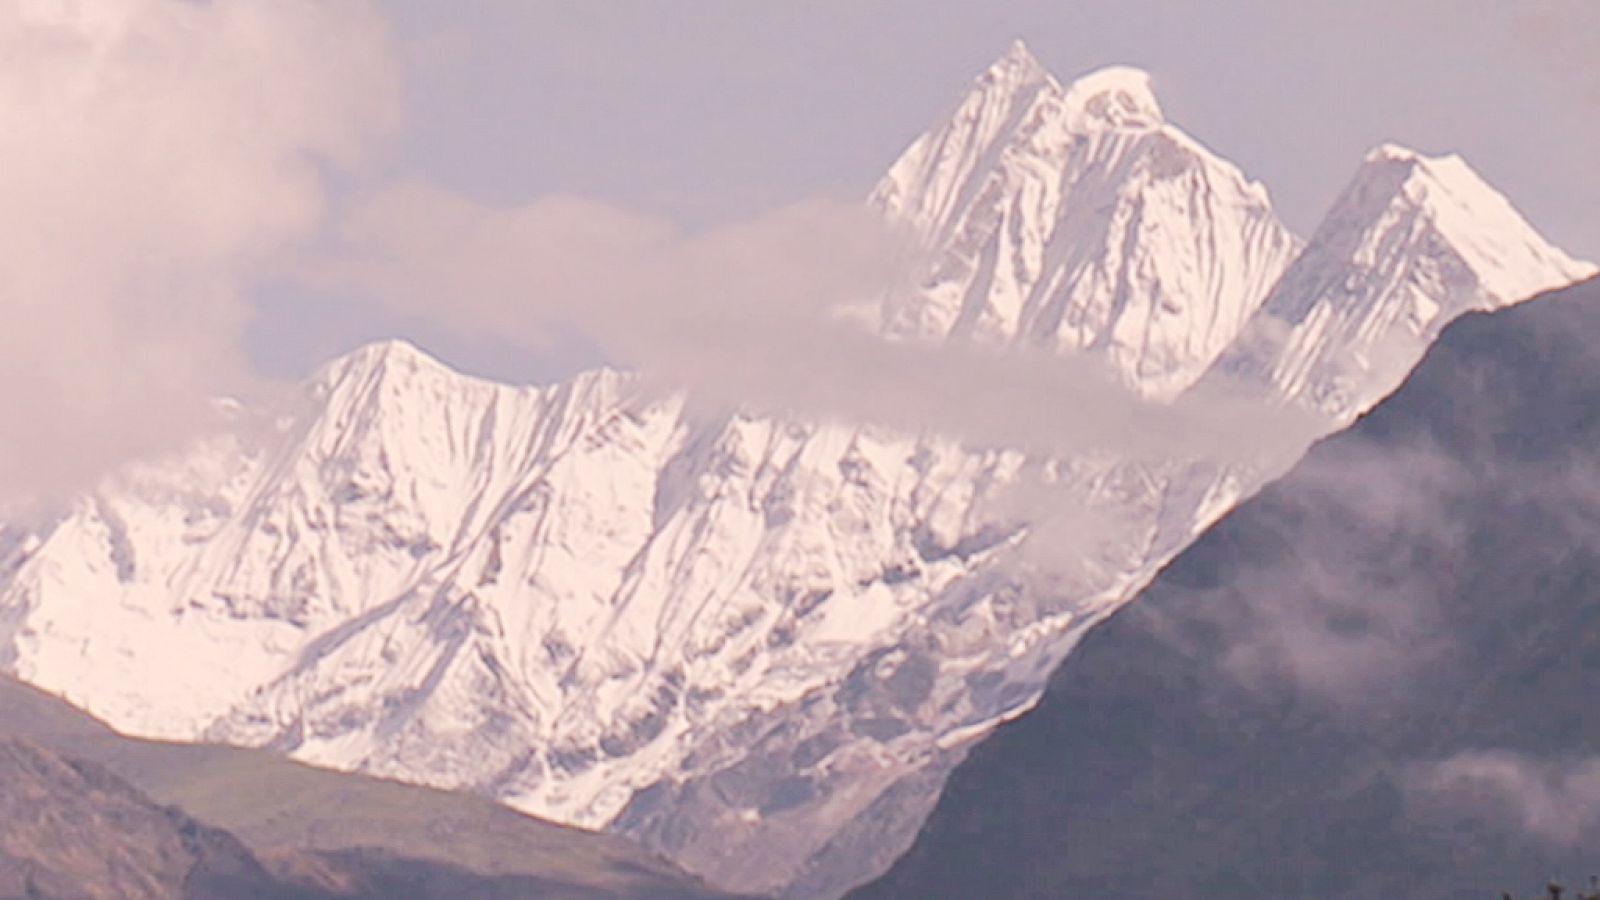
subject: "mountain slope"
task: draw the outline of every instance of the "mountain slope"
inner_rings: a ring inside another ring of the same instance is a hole
[[[16,671],[144,734],[262,746],[314,763],[483,793],[567,822],[617,825],[699,868],[733,880],[784,879],[881,794],[1031,700],[1043,673],[1087,620],[1122,595],[1148,541],[1107,532],[1062,595],[1030,597],[1027,568],[1000,568],[1021,555],[1025,530],[1005,510],[1018,485],[1046,478],[1056,492],[1141,534],[1164,509],[1171,475],[1087,462],[1051,469],[1009,453],[967,451],[947,440],[733,414],[695,421],[676,399],[641,396],[626,377],[604,372],[547,391],[504,388],[459,377],[406,346],[388,343],[339,360],[307,387],[301,413],[263,423],[241,420],[192,455],[127,474],[87,497],[59,524],[18,544],[6,593]]]
[[[228,834],[204,827],[175,810],[160,808],[104,769],[65,760],[36,745],[11,738],[0,738],[0,897],[157,898],[288,898],[295,895],[288,885],[272,877],[241,843]]]
[[[323,896],[384,897],[403,884],[406,897],[501,896],[687,898],[720,896],[628,842],[531,819],[484,800],[372,779],[317,770],[260,751],[126,739],[63,701],[0,676],[0,807],[31,809],[47,798],[59,816],[0,815],[0,855],[14,853],[15,865],[0,860],[0,873],[25,880],[30,870],[44,895],[179,896],[185,884],[209,896]],[[54,871],[74,880],[53,888],[45,873]],[[26,894],[0,879],[0,897]],[[228,830],[223,832],[195,824],[188,815]]]
[[[1041,460],[881,429],[731,414],[689,414],[683,398],[644,395],[629,376],[599,371],[549,389],[517,389],[460,378],[406,345],[370,346],[327,367],[284,415],[237,411],[217,436],[184,457],[122,473],[47,526],[14,537],[0,595],[0,663],[139,734],[263,746],[308,762],[486,794],[541,816],[627,832],[726,885],[769,891],[803,879],[813,892],[832,893],[880,868],[911,834],[943,771],[978,734],[1033,702],[1045,673],[1086,626],[1126,595],[1152,566],[1150,554],[1186,540],[1211,474],[1188,459],[1160,467],[1107,458]],[[1054,114],[1078,122],[1093,114],[1107,151],[1076,160],[1056,181],[1113,191],[1121,178],[1135,207],[1161,191],[1149,171],[1160,143],[1184,140],[1168,126],[1120,122],[1094,80],[1059,92]],[[1076,548],[1044,564],[1029,543],[1027,508],[1047,493],[1096,525]],[[1172,172],[1216,173],[1266,218],[1265,196],[1195,146]],[[1208,237],[1205,270],[1266,272]],[[1007,155],[1011,164],[1082,136],[1069,128]],[[1116,240],[1141,259],[1156,259],[1153,232],[1131,229]],[[884,825],[869,841],[839,834],[862,816]],[[908,811],[888,828],[887,810]]]
[[[548,819],[627,834],[723,886],[829,897],[881,870],[910,839],[948,771],[979,736],[1034,704],[1049,673],[1081,636],[1277,464],[1199,459],[1175,427],[1172,447],[1132,460],[1107,452],[1036,456],[862,425],[706,409],[690,398],[646,392],[634,376],[599,370],[547,388],[515,388],[462,377],[401,342],[367,346],[318,372],[287,410],[224,409],[216,432],[178,456],[122,470],[49,521],[0,528],[0,665],[139,735],[251,745],[322,766],[478,793]],[[1106,362],[1165,415],[1164,397],[1199,375],[1257,306],[1297,243],[1273,219],[1264,192],[1164,121],[1142,74],[1113,69],[1062,87],[1018,47],[985,75],[952,121],[912,145],[872,201],[922,240],[932,280],[885,305],[885,337],[1040,345]]]
[[[1222,520],[1066,661],[1035,711],[1001,729],[958,769],[913,851],[859,897],[1150,897],[1461,898],[1491,896],[1538,875],[1587,872],[1600,819],[1600,720],[1591,710],[1600,679],[1600,564],[1594,523],[1600,518],[1600,358],[1600,283],[1592,281],[1514,309],[1453,324],[1403,388],[1350,430],[1315,448],[1292,474]]]
[[[1277,285],[1234,346],[1215,364],[1218,372],[1249,384],[1267,384],[1281,398],[1316,408],[1343,422],[1352,419],[1397,387],[1445,325],[1464,312],[1496,309],[1594,274],[1594,265],[1575,261],[1546,242],[1509,203],[1456,156],[1429,158],[1393,144],[1372,151],[1320,226],[1309,245]]]
[[[963,339],[1092,354],[1107,361],[1129,385],[1146,394],[1169,397],[1192,383],[1228,344],[1299,249],[1299,241],[1275,218],[1265,189],[1164,120],[1145,73],[1122,67],[1101,70],[1063,87],[1018,43],[981,77],[945,125],[913,142],[878,185],[870,201],[929,248],[929,263],[915,290],[891,298],[885,309],[884,330],[895,337]]]

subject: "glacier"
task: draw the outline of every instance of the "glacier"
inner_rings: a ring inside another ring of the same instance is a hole
[[[480,793],[553,821],[626,833],[725,888],[800,897],[833,896],[881,872],[910,841],[949,770],[975,739],[1029,708],[1078,637],[1135,593],[1164,562],[1290,459],[1216,460],[1175,447],[1165,460],[1025,452],[876,426],[708,407],[622,371],[594,370],[553,386],[515,387],[460,375],[402,341],[373,344],[324,366],[280,409],[224,408],[226,423],[182,453],[116,471],[46,521],[0,527],[0,666],[136,735],[263,746],[318,765]],[[1212,390],[1243,391],[1263,408],[1307,407],[1336,429],[1392,390],[1452,316],[1504,305],[1595,272],[1550,245],[1461,161],[1383,145],[1366,160],[1308,243],[1278,222],[1264,188],[1166,121],[1144,73],[1117,67],[1062,85],[1018,43],[979,78],[946,121],[914,141],[870,195],[868,205],[915,236],[925,266],[882,306],[882,339],[1035,351],[1095,360],[1156,407]]]

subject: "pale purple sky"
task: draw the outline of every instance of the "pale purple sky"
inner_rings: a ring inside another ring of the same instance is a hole
[[[515,206],[553,194],[582,196],[673,219],[691,229],[723,225],[808,196],[859,197],[913,137],[944,116],[978,72],[1018,36],[1063,80],[1113,62],[1149,69],[1169,118],[1268,185],[1285,221],[1306,236],[1368,148],[1390,139],[1430,153],[1460,152],[1552,239],[1576,255],[1600,258],[1600,184],[1594,164],[1600,157],[1600,67],[1589,58],[1600,34],[1593,0],[992,0],[819,0],[802,4],[735,0],[556,2],[541,0],[391,0],[383,5],[403,59],[407,126],[386,159],[386,173],[420,178],[495,206]],[[469,342],[335,298],[284,292],[253,332],[258,357],[270,371],[291,376],[330,352],[391,331],[404,331],[456,363],[505,377],[550,378],[594,358],[576,338],[566,355],[530,360],[485,338]]]
[[[1307,234],[1369,147],[1391,139],[1431,153],[1460,152],[1555,241],[1580,256],[1600,257],[1600,200],[1596,0],[917,0],[609,0],[605,3],[531,0],[0,0],[0,237],[10,252],[0,280],[9,325],[0,334],[0,423],[27,439],[0,440],[0,498],[80,483],[112,461],[173,444],[202,422],[216,393],[271,393],[366,340],[405,336],[465,371],[530,382],[557,378],[604,358],[627,364],[696,362],[666,331],[720,332],[733,356],[752,353],[732,338],[804,311],[800,296],[858,301],[882,285],[858,201],[902,149],[948,113],[978,73],[1019,36],[1064,80],[1113,62],[1148,68],[1170,118],[1271,188],[1288,223]],[[721,307],[692,308],[720,291]]]
[[[1593,122],[1600,80],[1589,52],[1600,36],[1600,8],[1590,0],[1095,0],[826,0],[804,3],[697,0],[577,4],[520,0],[392,0],[386,5],[410,56],[409,99],[415,117],[405,160],[435,178],[491,201],[523,200],[547,191],[590,194],[700,222],[728,218],[817,192],[862,193],[910,139],[945,113],[976,74],[1018,36],[1063,80],[1112,62],[1151,70],[1168,117],[1268,184],[1291,226],[1307,232],[1367,148],[1390,139],[1432,152],[1458,151],[1523,205],[1541,226],[1574,251],[1600,255],[1600,182],[1594,176],[1600,132]]]

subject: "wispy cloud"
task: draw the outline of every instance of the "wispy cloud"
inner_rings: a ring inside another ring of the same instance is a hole
[[[321,232],[326,167],[359,163],[400,116],[400,64],[379,15],[365,3],[86,0],[78,3],[18,3],[0,11],[0,101],[9,114],[0,142],[0,236],[10,251],[0,286],[13,322],[0,341],[0,502],[75,487],[121,458],[169,446],[200,419],[207,396],[231,390],[249,377],[238,337],[252,310],[247,288],[266,268],[281,280],[283,251]],[[906,290],[922,263],[904,240],[855,199],[804,202],[708,230],[687,231],[661,219],[578,197],[548,197],[510,208],[485,205],[421,181],[358,189],[338,213],[337,237],[299,267],[300,276],[335,290],[354,290],[377,308],[537,353],[578,338],[669,388],[691,387],[701,402],[861,421],[1049,454],[1088,452],[1156,460],[1189,457],[1259,460],[1291,458],[1324,424],[1218,386],[1169,406],[1147,403],[1087,358],[886,342],[864,325],[886,293]]]
[[[515,338],[532,352],[551,351],[550,342],[575,328],[594,339],[614,362],[714,400],[764,410],[870,422],[914,432],[937,432],[996,446],[1047,452],[1106,452],[1134,458],[1166,459],[1190,456],[1261,459],[1290,457],[1326,427],[1320,419],[1286,409],[1269,410],[1255,397],[1218,384],[1169,406],[1146,401],[1114,380],[1097,360],[1013,349],[996,353],[981,347],[885,341],[870,327],[885,293],[907,290],[920,262],[903,238],[857,201],[812,201],[704,232],[685,232],[661,220],[585,200],[551,197],[516,208],[494,208],[424,185],[408,185],[375,194],[348,216],[339,250],[308,267],[310,277],[360,291],[410,315]]]
[[[1403,782],[1409,802],[1424,815],[1474,818],[1500,824],[1507,829],[1518,829],[1558,845],[1579,847],[1600,831],[1600,757],[1545,759],[1503,750],[1480,750],[1460,753],[1442,760],[1415,764],[1407,769]]]
[[[364,3],[315,3],[305,0],[199,3],[170,0],[0,3],[0,209],[0,242],[7,250],[0,285],[7,321],[0,338],[0,502],[17,502],[73,487],[129,454],[166,446],[197,420],[207,396],[243,378],[236,335],[249,310],[240,293],[246,278],[270,256],[314,229],[322,210],[321,167],[352,163],[395,118],[394,78],[383,26]]]
[[[1524,573],[1547,573],[1588,560],[1600,538],[1600,462],[1563,428],[1588,428],[1577,390],[1539,396],[1540,376],[1507,368],[1457,344],[1396,407],[1377,411],[1377,419],[1316,447],[1283,482],[1255,505],[1240,509],[1234,528],[1216,536],[1234,543],[1197,547],[1201,559],[1217,564],[1217,578],[1167,578],[1160,586],[1167,596],[1146,612],[1163,635],[1176,642],[1192,641],[1191,619],[1203,619],[1225,670],[1239,686],[1274,693],[1293,691],[1364,716],[1383,704],[1405,705],[1471,655],[1485,620],[1502,601],[1481,579],[1506,575],[1509,592],[1546,590]],[[1571,332],[1569,317],[1519,316],[1502,338],[1514,358],[1546,360],[1568,383],[1579,384],[1596,368],[1593,349]],[[1578,295],[1538,303],[1579,303]]]
[[[1168,580],[1166,590],[1194,594],[1145,611],[1167,639],[1183,643],[1191,632],[1164,618],[1200,616],[1216,635],[1222,669],[1248,690],[1271,692],[1291,690],[1357,714],[1369,713],[1375,705],[1405,698],[1404,684],[1451,647],[1439,586],[1449,570],[1446,562],[1466,550],[1469,533],[1449,505],[1475,482],[1452,454],[1424,442],[1392,447],[1349,434],[1317,448],[1266,501],[1243,512],[1252,529],[1249,547],[1228,559],[1222,583],[1184,586]]]

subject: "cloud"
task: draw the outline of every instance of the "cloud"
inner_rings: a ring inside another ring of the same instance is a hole
[[[1483,555],[1489,547],[1500,566],[1533,572],[1589,558],[1600,539],[1600,463],[1590,453],[1561,451],[1561,440],[1540,443],[1531,459],[1518,454],[1520,427],[1503,401],[1471,395],[1486,383],[1467,372],[1452,381],[1452,397],[1475,411],[1466,426],[1449,414],[1441,418],[1451,426],[1431,431],[1427,411],[1409,400],[1402,424],[1390,417],[1380,429],[1357,428],[1314,448],[1285,481],[1242,515],[1242,533],[1223,529],[1218,537],[1234,543],[1192,551],[1213,564],[1222,553],[1222,577],[1213,583],[1204,576],[1166,578],[1160,586],[1174,596],[1144,609],[1157,633],[1184,652],[1217,653],[1233,686],[1271,695],[1288,690],[1330,703],[1338,711],[1359,715],[1414,701],[1418,684],[1434,690],[1438,673],[1454,670],[1481,626],[1462,599],[1482,596]],[[1558,360],[1571,350],[1534,344],[1533,356]],[[1188,625],[1197,619],[1207,625],[1203,648]],[[1520,530],[1537,535],[1537,541],[1520,541]]]
[[[243,293],[248,281],[274,254],[313,231],[322,213],[324,169],[354,164],[395,118],[394,76],[383,26],[365,4],[270,0],[205,3],[176,0],[10,0],[0,5],[0,246],[6,247],[0,290],[6,320],[0,342],[0,503],[18,504],[74,488],[125,457],[167,446],[199,421],[207,396],[245,380],[236,337],[250,310]]]
[[[1451,453],[1422,441],[1395,447],[1348,434],[1314,449],[1288,480],[1291,489],[1274,491],[1270,500],[1252,507],[1249,554],[1227,567],[1225,582],[1185,586],[1169,578],[1166,589],[1196,594],[1146,611],[1158,633],[1187,652],[1215,653],[1234,684],[1253,692],[1270,694],[1289,689],[1330,703],[1332,709],[1362,714],[1381,704],[1405,700],[1404,686],[1451,648],[1440,583],[1469,544],[1468,526],[1450,505],[1475,484],[1471,475]],[[1186,645],[1195,632],[1166,617],[1199,617],[1221,643],[1211,650]]]
[[[1310,415],[1266,408],[1259,399],[1217,383],[1172,405],[1145,402],[1090,358],[975,347],[887,341],[872,331],[878,305],[887,292],[904,290],[919,261],[907,242],[860,202],[809,201],[727,226],[689,233],[668,222],[588,200],[552,196],[517,208],[494,208],[424,185],[411,183],[377,193],[350,211],[337,250],[306,265],[307,279],[357,291],[403,313],[513,338],[533,352],[552,352],[552,341],[575,329],[596,341],[609,359],[700,397],[753,409],[868,422],[913,432],[938,432],[993,446],[1051,453],[1101,452],[1155,460],[1186,456],[1291,459],[1326,423]]]
[[[391,186],[367,197],[344,219],[339,253],[324,261],[323,275],[364,288],[406,313],[428,315],[470,330],[491,329],[537,345],[563,326],[578,325],[604,339],[609,352],[631,365],[675,370],[693,367],[685,357],[733,335],[783,330],[813,319],[846,298],[859,299],[881,289],[896,271],[901,248],[862,204],[814,201],[698,234],[685,233],[666,220],[580,197],[550,196],[513,209],[491,207],[421,182]]]
[[[1504,750],[1467,751],[1439,761],[1415,764],[1407,770],[1403,782],[1409,802],[1426,814],[1487,819],[1520,830],[1561,846],[1579,846],[1600,831],[1600,757],[1557,759],[1540,759]]]

